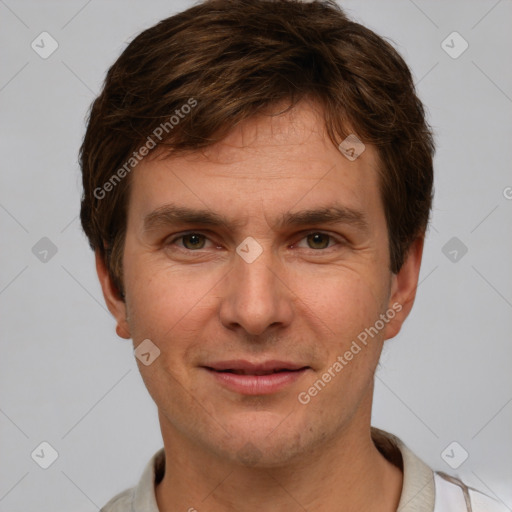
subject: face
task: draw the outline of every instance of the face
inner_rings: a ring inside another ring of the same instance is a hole
[[[158,407],[163,437],[179,438],[217,457],[234,460],[246,457],[248,448],[258,455],[252,463],[269,466],[294,459],[357,425],[369,424],[373,377],[384,339],[396,335],[408,310],[407,287],[390,271],[386,223],[378,186],[376,149],[369,145],[355,161],[350,161],[327,138],[319,108],[304,102],[284,115],[254,118],[233,130],[221,143],[192,155],[142,161],[133,172],[123,264],[126,303],[109,299],[109,306],[119,322],[118,333],[133,338],[135,347],[148,338],[161,352],[149,366],[136,361],[148,390]],[[404,283],[415,282],[419,268],[418,259]]]

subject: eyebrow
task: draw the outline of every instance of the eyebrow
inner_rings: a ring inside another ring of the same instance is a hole
[[[143,233],[151,232],[162,228],[180,224],[190,224],[220,227],[233,231],[243,226],[246,222],[242,220],[230,220],[216,213],[206,209],[197,209],[171,204],[166,204],[145,215],[143,222]],[[369,223],[365,215],[362,211],[340,205],[335,204],[317,208],[304,210],[296,212],[287,212],[281,215],[274,227],[276,229],[281,229],[285,227],[294,227],[321,224],[345,224],[350,225],[365,233],[369,232]]]

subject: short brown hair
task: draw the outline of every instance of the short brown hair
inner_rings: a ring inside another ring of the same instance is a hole
[[[434,145],[431,130],[426,121],[423,105],[417,97],[410,71],[404,61],[388,42],[360,24],[350,21],[333,0],[306,2],[295,0],[208,0],[185,11],[161,21],[135,38],[108,71],[102,91],[92,105],[80,156],[84,190],[81,202],[81,222],[92,249],[100,251],[115,285],[123,298],[122,258],[126,229],[129,192],[131,180],[126,163],[148,142],[158,125],[168,127],[164,136],[153,144],[174,154],[197,150],[222,140],[235,125],[285,100],[290,108],[306,97],[316,100],[322,107],[326,130],[333,144],[337,145],[353,130],[362,141],[376,146],[379,157],[379,183],[388,229],[391,272],[398,273],[411,242],[425,234],[432,202]],[[175,125],[168,120],[187,104],[194,105]]]

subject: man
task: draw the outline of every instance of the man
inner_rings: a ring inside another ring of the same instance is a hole
[[[133,341],[141,375],[158,408],[164,447],[150,460],[138,485],[115,496],[102,510],[106,512],[241,511],[416,511],[501,510],[494,502],[455,479],[433,472],[396,437],[370,426],[374,374],[384,342],[397,334],[413,306],[432,198],[432,136],[406,64],[390,45],[362,25],[349,21],[334,2],[210,0],[163,21],[136,37],[109,71],[101,95],[95,100],[81,151],[84,192],[80,219],[95,253],[98,274],[107,305],[117,322],[117,335]]]

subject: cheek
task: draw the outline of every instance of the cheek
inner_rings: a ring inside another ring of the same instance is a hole
[[[325,323],[332,334],[340,335],[340,341],[345,340],[347,337],[357,335],[359,331],[373,324],[387,302],[387,298],[382,282],[374,280],[366,274],[350,268],[336,269],[326,269],[325,274],[321,273],[308,277],[303,275],[295,281],[294,291],[305,306],[304,314],[315,315]]]
[[[127,267],[125,277],[127,294],[130,298],[129,305],[130,329],[135,346],[147,337],[157,344],[161,351],[171,352],[175,355],[188,349],[197,342],[199,332],[206,328],[207,316],[219,306],[215,285],[223,275],[217,275],[213,272],[206,274],[197,267],[197,272],[193,269],[183,270],[155,260],[154,256],[141,255],[137,258],[133,258]]]

